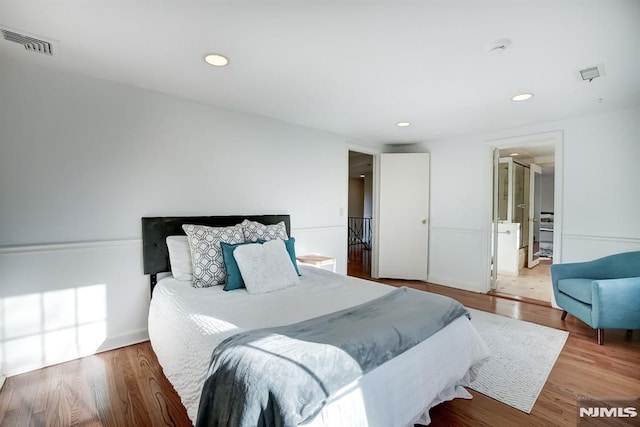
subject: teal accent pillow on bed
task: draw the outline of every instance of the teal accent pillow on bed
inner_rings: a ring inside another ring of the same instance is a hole
[[[222,242],[220,243],[223,257],[223,261],[226,271],[226,282],[224,285],[223,290],[228,291],[243,288],[245,287],[238,265],[233,255],[235,248],[242,245],[251,244],[261,244],[265,242],[265,240],[259,240],[256,242],[247,242],[235,244],[230,244]],[[293,264],[297,274],[301,277],[297,264],[295,250],[295,239],[292,237],[287,240],[284,240],[285,246]]]
[[[239,246],[249,244],[260,244],[264,243],[263,239],[256,242],[247,242],[236,244],[230,244],[222,242],[220,243],[223,257],[223,261],[226,271],[226,282],[224,285],[223,290],[227,291],[246,287],[245,286],[238,265],[233,255],[234,250]]]
[[[295,269],[298,276],[302,276],[301,275],[299,271],[296,258],[295,247],[295,238],[291,237],[289,239],[284,241],[287,252],[288,252]]]

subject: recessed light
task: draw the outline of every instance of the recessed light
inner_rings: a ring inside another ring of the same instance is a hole
[[[534,95],[531,93],[522,93],[524,94],[519,94],[512,97],[511,100],[514,101],[523,101],[531,99]]]
[[[220,67],[222,67],[227,65],[229,61],[228,60],[225,56],[218,54],[214,54],[213,53],[205,55],[204,60],[209,64],[213,66]]]
[[[515,152],[513,153],[511,153],[510,156],[517,156],[520,154]]]
[[[407,127],[411,125],[411,124],[412,123],[404,121],[406,122],[400,122],[396,123],[396,126],[399,127]]]
[[[360,178],[365,178],[365,176],[366,175],[362,174],[361,173]]]

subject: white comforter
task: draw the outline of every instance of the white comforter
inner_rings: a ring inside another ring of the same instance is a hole
[[[289,324],[360,304],[378,297],[394,289],[389,286],[336,274],[316,268],[301,266],[301,281],[299,285],[275,292],[259,295],[250,295],[243,289],[226,292],[219,286],[207,288],[192,288],[188,282],[180,282],[170,277],[160,281],[154,290],[149,313],[149,334],[151,343],[165,374],[180,396],[191,420],[195,422],[199,400],[213,348],[226,338],[240,331]],[[463,316],[419,345],[377,368],[332,396],[322,411],[309,425],[338,426],[404,426],[416,422],[429,423],[428,409],[443,401],[458,397],[471,397],[460,385],[468,385],[476,369],[489,356],[489,350],[469,321]]]

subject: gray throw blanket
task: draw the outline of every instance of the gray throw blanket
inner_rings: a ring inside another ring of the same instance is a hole
[[[459,302],[447,297],[408,288],[400,288],[381,297],[361,305],[290,325],[240,333],[225,340],[214,350],[211,364],[200,401],[196,426],[294,426],[314,417],[322,408],[330,395],[378,366],[418,344],[460,316],[469,314]]]

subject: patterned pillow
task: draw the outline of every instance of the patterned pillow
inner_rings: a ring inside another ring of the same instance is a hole
[[[199,288],[211,286],[224,283],[226,279],[226,271],[224,265],[222,252],[220,244],[222,242],[233,244],[242,243],[244,240],[242,227],[238,224],[234,226],[224,227],[210,227],[206,226],[185,224],[183,228],[189,239],[189,244],[191,252],[193,267],[193,277],[192,286]]]
[[[258,222],[252,221],[245,219],[241,224],[244,235],[245,241],[250,242],[255,242],[259,240],[269,241],[271,240],[278,239],[287,240],[288,238],[284,221],[274,225],[265,225]]]

